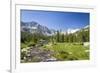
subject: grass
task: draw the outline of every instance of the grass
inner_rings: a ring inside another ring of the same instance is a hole
[[[21,43],[21,49],[28,47],[25,43]]]
[[[84,44],[76,43],[57,43],[51,44],[53,43],[50,43],[46,44],[42,46],[38,47],[42,49],[40,50],[49,50],[50,52],[50,49],[53,53],[52,57],[54,57],[59,61],[65,61],[69,60],[67,61],[72,60],[89,60],[89,45],[87,46],[82,45]],[[22,55],[21,59],[22,58],[26,55],[24,51],[27,51],[27,49],[31,48],[29,47],[34,45],[34,42],[30,42],[28,43],[21,43],[21,48],[23,48],[21,53],[22,53],[21,57]],[[37,58],[34,58],[31,60],[38,61]]]
[[[29,47],[35,45],[35,43],[31,41],[32,42],[29,42],[21,43],[21,49]]]
[[[55,54],[54,56],[59,59],[62,60],[88,60],[89,58],[89,52],[84,51],[87,50],[89,50],[89,47],[84,47],[83,45],[70,43],[57,43],[52,45],[50,42],[49,44],[42,46],[46,49],[52,50],[56,53]]]

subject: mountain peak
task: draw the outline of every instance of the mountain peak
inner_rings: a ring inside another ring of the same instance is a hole
[[[39,24],[39,23],[33,21],[31,22],[21,22],[21,31],[27,31],[31,33],[37,33],[45,35],[50,35],[51,34],[51,30],[45,26]]]

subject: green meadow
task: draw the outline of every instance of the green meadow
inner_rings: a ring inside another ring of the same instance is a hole
[[[49,44],[43,46],[44,49],[48,49],[54,51],[55,52],[54,57],[55,57],[60,60],[83,60],[87,59],[88,61],[89,57],[89,46],[86,46],[86,47],[81,44],[77,43],[79,44],[71,43],[59,43],[53,44],[53,45],[49,43]]]

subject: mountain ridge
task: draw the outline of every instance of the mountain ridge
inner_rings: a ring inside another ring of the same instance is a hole
[[[29,32],[33,34],[36,33],[37,33],[50,36],[57,32],[57,30],[52,29],[52,30],[45,26],[41,25],[38,23],[34,21],[30,22],[25,22],[21,21],[21,31],[25,32]],[[69,29],[66,31],[65,32],[61,31],[62,34],[67,34],[65,33],[71,34],[75,33],[79,31],[88,29],[89,27],[89,25],[88,25],[84,27],[79,29],[78,28],[74,29]]]

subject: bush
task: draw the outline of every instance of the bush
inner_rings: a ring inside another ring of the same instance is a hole
[[[22,46],[23,44],[27,46],[25,47],[35,46],[35,43],[31,41],[29,42],[21,43]]]
[[[35,46],[36,44],[37,43],[29,42],[28,46],[30,47],[31,46]]]
[[[26,56],[26,52],[24,51],[22,52],[21,53],[21,60],[25,60],[24,59]]]
[[[67,59],[69,54],[67,53],[69,52],[61,51],[59,52],[55,55],[57,59],[63,61]]]
[[[78,60],[78,58],[72,55],[69,55],[68,58],[68,60]]]
[[[21,43],[21,49],[26,48],[28,46],[24,43]]]

